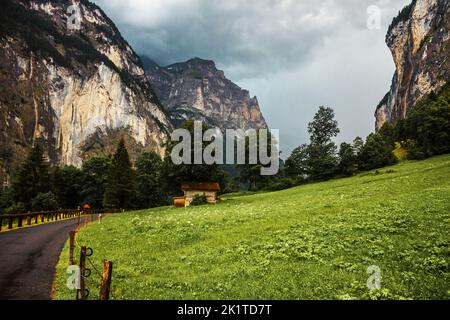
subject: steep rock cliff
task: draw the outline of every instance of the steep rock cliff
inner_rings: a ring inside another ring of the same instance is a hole
[[[223,71],[217,69],[214,62],[195,58],[183,63],[178,63],[165,67],[159,67],[151,63],[147,69],[147,74],[151,84],[157,96],[169,114],[175,127],[187,119],[203,120],[211,126],[218,127],[222,129],[231,129],[268,128],[256,97],[250,97],[249,92],[241,88],[226,78]]]
[[[132,150],[153,150],[162,154],[164,144],[172,127],[169,120],[154,94],[146,76],[140,59],[124,39],[113,23],[100,8],[88,1],[50,0],[31,1],[23,0],[7,0],[2,2],[0,29],[0,147],[0,166],[4,174],[22,158],[28,148],[38,141],[43,144],[50,160],[54,163],[80,166],[83,160],[96,155],[111,152],[117,139],[124,136]],[[74,4],[79,4],[80,29],[68,29],[68,23],[72,23],[73,11],[67,9]]]
[[[449,41],[450,35],[450,0],[414,0],[410,5],[404,8],[391,24],[386,38],[386,42],[392,53],[396,68],[390,91],[380,103],[375,113],[377,130],[387,121],[393,122],[406,116],[407,112],[419,99],[433,91],[439,90],[444,84],[450,80],[450,45]]]

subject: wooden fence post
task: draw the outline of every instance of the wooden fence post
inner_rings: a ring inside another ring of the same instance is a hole
[[[80,289],[77,290],[77,300],[82,300],[86,299],[86,291],[84,278],[86,269],[86,253],[87,249],[86,246],[82,246],[84,247],[81,247],[80,258],[79,264],[80,272]]]
[[[3,222],[3,220],[1,216],[0,217],[0,232],[2,230]]]
[[[12,229],[13,227],[13,222],[14,218],[12,217],[10,217],[8,223],[8,229]]]
[[[109,300],[111,284],[112,274],[113,263],[109,261],[105,260],[103,262],[103,268],[101,285],[100,290],[99,300]]]
[[[18,228],[21,228],[22,226],[22,217],[20,216],[18,216]]]
[[[31,224],[31,216],[27,216],[27,225],[30,226]]]
[[[75,240],[75,235],[76,235],[75,231],[71,231],[70,234],[70,242],[69,261],[70,265],[74,265],[74,258]]]

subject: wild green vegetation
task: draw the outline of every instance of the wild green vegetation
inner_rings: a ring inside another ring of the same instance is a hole
[[[99,270],[105,257],[113,262],[113,299],[450,299],[450,156],[446,155],[422,161],[406,161],[391,167],[359,174],[352,177],[305,185],[279,192],[224,196],[224,201],[216,206],[209,205],[179,209],[169,207],[112,215],[81,230],[77,242],[95,249],[91,261]],[[67,243],[57,267],[56,299],[73,299],[75,294],[66,288],[68,257]],[[368,267],[374,265],[381,269],[381,290],[367,290]],[[98,295],[99,277],[94,273],[86,280],[93,299]]]

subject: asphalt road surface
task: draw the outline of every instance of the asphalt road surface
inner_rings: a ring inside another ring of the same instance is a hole
[[[56,265],[63,246],[69,236],[69,232],[75,230],[78,219],[71,219],[12,231],[0,234],[0,300],[47,300],[51,298],[52,283],[54,278]]]

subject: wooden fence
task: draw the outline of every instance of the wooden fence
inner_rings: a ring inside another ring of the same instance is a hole
[[[106,213],[114,213],[121,212],[121,210],[114,210],[92,209],[66,209],[62,210],[45,212],[38,212],[22,214],[8,215],[0,215],[0,231],[2,231],[3,223],[6,222],[6,229],[13,229],[15,223],[17,228],[21,228],[25,226],[29,226],[47,222],[62,220],[84,216],[89,215],[101,214]]]

